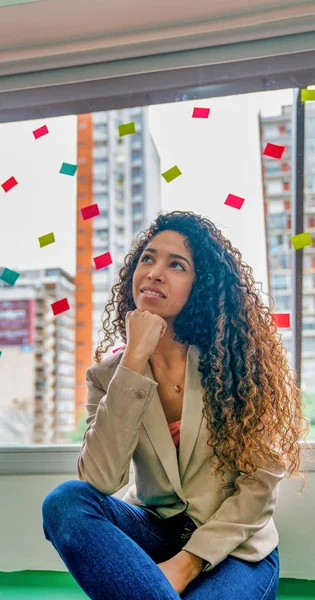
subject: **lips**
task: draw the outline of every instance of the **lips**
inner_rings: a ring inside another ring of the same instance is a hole
[[[166,297],[164,293],[160,290],[152,287],[145,287],[145,286],[139,290],[143,293],[144,291],[153,292],[154,292],[161,295],[161,297],[165,298]]]

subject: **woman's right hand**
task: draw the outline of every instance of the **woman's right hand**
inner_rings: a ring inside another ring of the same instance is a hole
[[[148,360],[155,350],[159,341],[164,335],[168,325],[166,321],[162,317],[147,310],[143,310],[136,309],[133,311],[128,311],[125,318],[127,341],[126,351],[129,350],[133,353]]]

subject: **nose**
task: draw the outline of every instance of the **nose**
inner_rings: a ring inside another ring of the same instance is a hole
[[[160,267],[157,264],[153,266],[148,274],[148,278],[152,280],[154,279],[155,280],[162,281],[164,280],[164,276],[162,272],[162,268]]]

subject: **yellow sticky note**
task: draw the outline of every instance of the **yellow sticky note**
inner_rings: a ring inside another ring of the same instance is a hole
[[[310,245],[312,245],[312,238],[310,233],[308,232],[303,232],[303,233],[295,235],[296,236],[290,236],[290,239],[295,250],[298,250]]]
[[[312,90],[306,89],[302,89],[301,94],[301,102],[310,101],[315,101],[315,89],[310,89]]]
[[[41,248],[45,246],[55,242],[55,239],[54,234],[52,231],[51,233],[44,235],[38,238],[39,242]]]
[[[122,124],[118,126],[119,136],[122,137],[122,136],[131,134],[136,133],[135,124],[135,122],[129,122],[131,123],[123,124]]]
[[[174,179],[182,174],[178,167],[176,165],[170,169],[162,174],[163,178],[168,182],[172,181]]]

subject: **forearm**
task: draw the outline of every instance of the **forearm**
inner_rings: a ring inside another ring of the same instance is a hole
[[[174,556],[171,560],[175,562],[182,571],[187,576],[188,580],[193,580],[202,570],[206,564],[206,560],[205,560],[190,552],[185,550],[181,550],[178,554]]]

